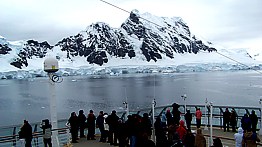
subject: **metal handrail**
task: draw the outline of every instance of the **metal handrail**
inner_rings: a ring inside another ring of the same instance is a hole
[[[253,109],[254,110],[261,112],[260,108],[252,107],[244,107],[224,106],[213,106],[213,109],[218,109],[220,110],[216,112],[218,113],[213,114],[213,118],[215,119],[219,119],[220,120],[218,124],[213,126],[223,127],[222,121],[223,115],[223,109],[226,108],[230,108],[234,110],[237,114],[237,120],[240,121],[242,117],[243,113],[249,113],[249,110]],[[14,142],[13,143],[15,146],[18,136],[16,133],[16,126],[13,125],[12,127],[4,126],[6,127],[0,127],[1,130],[1,128],[4,129],[13,128],[13,135],[0,136],[0,143]],[[171,108],[172,108],[172,105],[167,105],[165,106],[159,106],[155,107],[155,110],[158,110],[156,114],[155,112],[155,116],[161,116],[162,113],[166,111],[166,109]],[[150,112],[153,110],[150,108],[144,108],[146,109],[142,109],[131,111],[135,114],[143,115],[141,113],[142,112],[148,112],[150,115]],[[42,131],[37,131],[37,124],[35,124],[35,128],[34,130],[33,137],[37,139],[40,137],[42,137]],[[68,128],[66,127],[64,128],[52,129],[52,131],[57,130],[58,130],[59,134],[66,134]],[[197,107],[200,107],[201,109],[205,107],[205,105],[187,105],[187,108],[189,108],[193,109]],[[125,118],[126,113],[124,111],[121,116],[122,119]],[[207,116],[209,119],[210,115],[210,110],[208,110],[207,112]],[[60,121],[64,122],[68,119],[65,119],[61,120],[58,121],[62,122]],[[184,114],[182,110],[180,109],[182,113],[181,114],[183,117]],[[184,109],[184,105],[180,105],[182,107],[179,107]],[[260,115],[258,115],[259,120],[261,121]],[[236,110],[237,110],[242,114],[238,114]],[[232,140],[231,138],[227,138],[228,140]],[[192,122],[192,125],[194,125],[194,122]],[[222,138],[224,138],[221,136],[217,136]],[[180,118],[183,119],[182,117]],[[37,141],[36,144],[38,143]],[[262,145],[262,144],[258,144],[261,145]]]
[[[0,136],[0,143],[4,143],[13,142],[13,146],[14,146],[16,145],[16,141],[19,139],[16,139],[20,136],[17,134],[13,135],[5,136]],[[38,143],[38,139],[39,137],[43,137],[43,131],[36,131],[38,132],[33,132],[33,139],[37,139],[37,141],[33,143],[35,143],[35,147],[36,146],[40,145]],[[58,134],[66,134],[67,132],[68,127],[63,127],[65,128],[52,129],[52,131],[58,131]]]

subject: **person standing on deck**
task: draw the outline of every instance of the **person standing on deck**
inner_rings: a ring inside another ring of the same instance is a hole
[[[169,109],[167,110],[165,116],[166,114],[167,123],[167,127],[172,124],[173,124],[174,121],[171,113]]]
[[[201,124],[202,111],[201,113],[200,108],[197,108],[195,115],[196,116],[196,120],[197,128],[200,128]]]
[[[178,111],[179,105],[175,103],[173,104],[172,105],[173,108],[172,111],[174,123],[178,126],[179,124],[181,111],[180,113],[179,109]]]
[[[251,129],[251,120],[248,116],[248,114],[244,114],[244,115],[241,120],[241,126],[244,131],[249,130],[247,129]]]
[[[80,137],[81,138],[85,137],[84,132],[86,125],[85,124],[86,120],[86,116],[84,115],[84,111],[83,110],[79,110],[78,121],[79,123]]]
[[[240,126],[238,129],[238,133],[235,133],[234,135],[235,143],[236,147],[242,147],[243,134],[243,130]]]
[[[252,110],[252,111],[249,117],[250,117],[251,121],[251,127],[253,132],[256,132],[257,122],[258,124],[258,119],[257,115],[256,115],[254,110]]]
[[[104,115],[102,110],[101,112],[100,110],[99,115],[97,118],[96,123],[96,127],[99,128],[101,135],[99,143],[100,142],[106,142],[105,130],[104,125]]]
[[[155,122],[154,125],[155,129],[156,141],[156,146],[159,147],[166,147],[168,146],[167,141],[165,128],[163,128],[163,126],[161,122],[161,118],[159,117],[157,117]]]
[[[79,125],[78,120],[78,118],[75,112],[72,112],[67,124],[68,125],[70,125],[70,131],[72,138],[72,143],[79,143],[75,140],[77,140],[78,132],[78,127],[79,129],[78,123]]]
[[[201,129],[197,129],[197,132],[195,138],[195,145],[193,146],[198,147],[206,147],[206,140],[202,133],[202,130]]]
[[[259,140],[257,133],[256,135],[256,132],[252,132],[251,128],[248,128],[246,132],[244,133],[242,142],[242,146],[245,147],[257,147],[257,142],[260,142],[260,138]]]
[[[237,119],[237,115],[235,111],[232,109],[230,119],[230,124],[232,128],[232,132],[236,132]]]
[[[24,124],[21,128],[19,134],[19,138],[21,139],[25,139],[25,147],[30,147],[32,146],[31,143],[33,137],[32,134],[32,128],[30,124],[29,124],[27,120],[24,120]]]
[[[223,124],[224,132],[228,131],[229,133],[229,129],[230,115],[231,115],[227,107],[223,113]]]
[[[94,140],[95,140],[95,129],[96,125],[95,124],[96,118],[94,114],[93,115],[93,110],[90,110],[88,115],[87,118],[88,131],[87,140],[91,140],[89,139]]]
[[[139,131],[145,131],[150,138],[152,134],[152,130],[151,127],[152,129],[152,124],[150,119],[149,118],[148,113],[144,113],[140,123],[141,127],[142,130]]]
[[[187,110],[187,111],[184,117],[185,117],[186,125],[187,125],[187,129],[191,130],[191,127],[192,115],[190,112],[190,110]]]
[[[184,140],[185,136],[187,132],[186,128],[184,124],[184,121],[182,120],[180,120],[180,123],[176,130],[176,131],[178,135],[180,140],[184,143],[185,143]]]
[[[116,115],[116,111],[114,109],[111,114],[106,118],[106,122],[109,126],[109,133],[108,140],[111,146],[112,145],[117,145],[117,138],[118,140],[117,131],[116,133],[117,129],[119,117]]]
[[[52,125],[50,124],[48,119],[44,120],[43,119],[42,124],[40,128],[44,129],[43,130],[43,137],[44,147],[47,147],[47,145],[50,147],[52,147],[52,143],[51,139],[52,133],[51,127],[52,129]]]

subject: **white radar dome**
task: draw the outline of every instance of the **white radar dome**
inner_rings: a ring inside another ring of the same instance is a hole
[[[44,62],[44,71],[49,73],[52,72],[57,72],[59,69],[58,65],[58,61],[54,58],[49,58],[51,57],[47,58],[46,58]]]

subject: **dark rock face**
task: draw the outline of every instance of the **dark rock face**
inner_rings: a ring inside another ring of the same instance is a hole
[[[91,64],[96,63],[94,64],[102,65],[108,62],[108,55],[118,57],[124,57],[128,56],[131,58],[135,56],[135,53],[132,46],[129,42],[124,34],[119,31],[115,30],[111,28],[107,25],[103,23],[95,23],[97,24],[93,24],[83,33],[78,34],[74,36],[71,36],[67,38],[65,38],[57,43],[56,46],[60,46],[62,51],[66,51],[67,53],[67,58],[71,59],[72,57],[77,56],[82,56],[86,57],[87,62]]]
[[[10,64],[18,68],[22,69],[22,66],[26,66],[27,68],[28,64],[27,59],[32,59],[32,57],[42,58],[46,56],[47,50],[49,50],[54,47],[50,45],[49,46],[48,42],[41,42],[41,43],[37,41],[32,40],[28,40],[24,45],[22,49],[18,54],[18,57],[13,59],[13,60]]]
[[[197,54],[201,50],[205,51],[208,50],[209,52],[217,50],[209,47],[207,45],[203,44],[201,40],[198,40],[194,37],[190,37],[191,33],[190,34],[189,27],[181,20],[175,20],[175,25],[170,24],[164,19],[162,20],[166,25],[162,27],[161,26],[157,26],[151,29],[141,19],[139,15],[135,13],[131,13],[129,18],[123,23],[119,29],[114,29],[104,23],[98,23],[90,25],[85,32],[80,33],[76,35],[65,38],[57,43],[56,46],[60,46],[62,51],[67,51],[67,58],[71,59],[72,57],[77,56],[82,56],[86,57],[87,62],[91,64],[96,63],[94,64],[102,65],[108,62],[108,56],[112,56],[116,57],[125,58],[127,57],[131,59],[137,55],[135,51],[140,50],[148,62],[152,60],[156,62],[162,59],[162,56],[166,56],[170,58],[174,58],[174,53],[184,53],[188,52]],[[142,43],[140,45],[136,45],[138,44],[134,41]]]
[[[0,54],[4,55],[9,53],[9,51],[13,50],[7,46],[9,45],[5,44],[1,45],[0,43]]]

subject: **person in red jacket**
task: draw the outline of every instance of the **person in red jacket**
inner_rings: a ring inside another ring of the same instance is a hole
[[[196,116],[196,120],[197,128],[200,128],[201,124],[202,111],[201,113],[200,108],[197,108],[195,115]]]
[[[185,123],[183,120],[180,120],[178,128],[176,130],[177,134],[178,134],[181,141],[184,142],[184,138],[187,132],[186,130]]]

